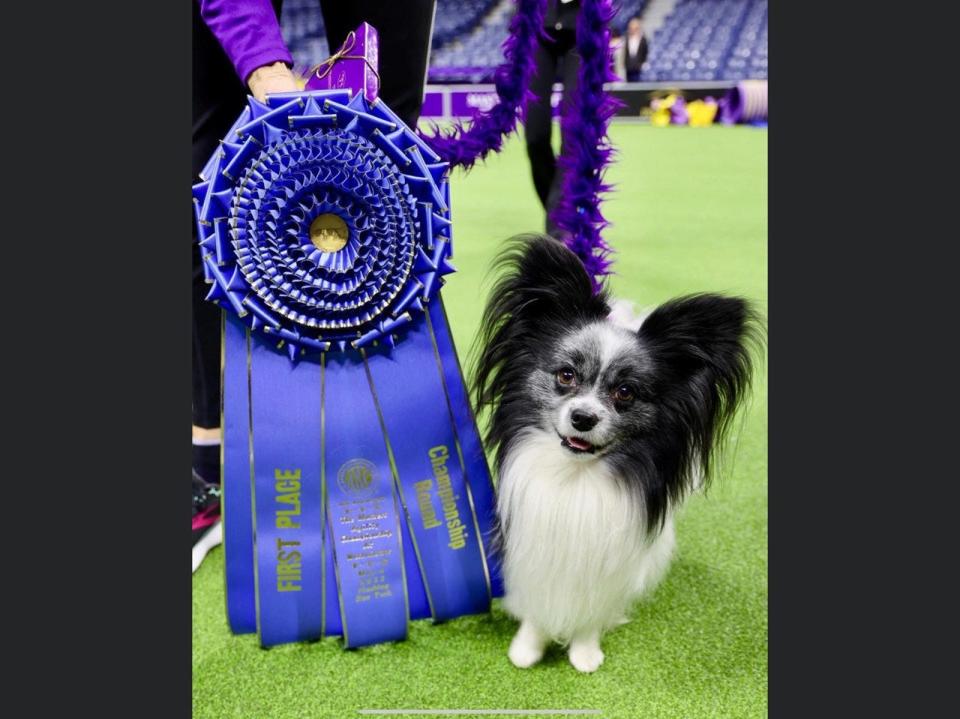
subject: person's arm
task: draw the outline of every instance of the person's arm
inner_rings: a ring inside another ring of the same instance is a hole
[[[250,88],[253,95],[261,102],[268,93],[297,91],[299,88],[290,70],[294,60],[283,40],[278,19],[270,0],[199,0],[202,18],[224,50],[239,76]]]

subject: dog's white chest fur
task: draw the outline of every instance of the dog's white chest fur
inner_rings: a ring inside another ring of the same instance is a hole
[[[561,446],[559,439],[541,431],[532,431],[517,443],[503,465],[498,492],[498,506],[503,532],[504,549],[505,609],[517,617],[534,623],[543,633],[563,642],[580,635],[608,629],[622,621],[632,601],[655,585],[667,569],[674,544],[673,521],[668,515],[663,531],[652,539],[647,537],[639,504],[620,487],[604,462],[575,456]]]

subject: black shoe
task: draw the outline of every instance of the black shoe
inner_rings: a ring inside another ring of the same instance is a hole
[[[220,486],[206,482],[194,470],[192,474],[193,496],[193,508],[192,525],[193,533],[192,572],[196,571],[209,551],[222,542],[222,524],[220,520]]]

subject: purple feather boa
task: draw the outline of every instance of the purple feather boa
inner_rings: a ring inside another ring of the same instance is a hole
[[[419,133],[435,152],[452,165],[469,169],[478,159],[483,160],[490,151],[499,152],[505,137],[515,131],[518,120],[522,120],[527,102],[533,97],[529,85],[535,71],[535,49],[542,30],[545,0],[516,0],[517,9],[509,25],[509,35],[503,46],[505,61],[495,70],[494,81],[500,101],[493,107],[472,117],[469,129],[458,121],[451,130],[445,133],[434,127],[432,133]]]
[[[615,14],[612,0],[583,0],[576,30],[577,44],[581,59],[576,90],[565,107],[561,120],[563,152],[558,161],[558,169],[563,175],[561,199],[551,214],[551,220],[562,232],[564,241],[582,260],[597,291],[610,271],[611,250],[601,237],[601,230],[609,224],[599,210],[601,195],[612,189],[603,179],[604,171],[614,155],[607,134],[608,123],[621,103],[604,92],[603,83],[615,80],[608,26]],[[424,140],[448,163],[470,169],[477,160],[501,149],[504,138],[515,131],[518,120],[523,120],[527,102],[533,98],[529,85],[535,71],[534,55],[543,27],[545,0],[516,0],[517,10],[509,25],[509,35],[503,46],[505,61],[495,71],[495,83],[499,101],[494,107],[473,117],[468,128],[458,121],[446,134],[435,127],[431,133],[420,133]]]
[[[575,92],[565,106],[561,122],[563,153],[558,161],[558,169],[562,174],[562,188],[559,202],[551,214],[552,221],[564,234],[564,241],[582,260],[594,284],[595,291],[600,289],[602,278],[610,273],[610,257],[612,251],[602,238],[601,232],[609,223],[600,211],[601,196],[612,188],[604,179],[604,172],[615,154],[607,134],[610,120],[623,103],[605,92],[604,83],[618,80],[613,71],[613,60],[608,26],[616,13],[611,0],[583,0],[575,32],[581,60]]]

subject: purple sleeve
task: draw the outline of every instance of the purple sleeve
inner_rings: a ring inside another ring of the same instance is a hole
[[[222,46],[240,78],[246,82],[252,72],[259,67],[281,61],[292,66],[293,59],[283,40],[278,19],[270,0],[199,0],[202,18]]]

